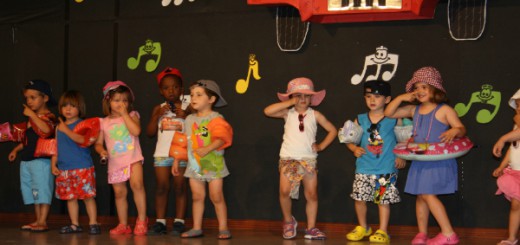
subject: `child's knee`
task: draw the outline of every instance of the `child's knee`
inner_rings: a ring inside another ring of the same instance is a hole
[[[317,201],[318,199],[318,194],[316,190],[307,190],[304,192],[306,199],[306,200],[311,201]]]
[[[210,196],[210,200],[214,203],[220,203],[224,201],[224,198],[223,193],[219,192],[220,193],[211,193]]]

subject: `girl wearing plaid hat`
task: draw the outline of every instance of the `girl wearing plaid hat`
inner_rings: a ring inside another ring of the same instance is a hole
[[[423,67],[416,71],[406,86],[406,93],[395,98],[385,109],[385,116],[395,118],[403,118],[412,117],[414,122],[414,128],[413,141],[418,142],[426,142],[430,143],[441,142],[451,143],[454,138],[465,136],[466,129],[459,119],[454,109],[446,104],[447,99],[445,90],[442,85],[442,79],[438,70],[433,67]],[[457,191],[458,183],[457,164],[456,159],[433,161],[412,161],[409,171],[405,188],[405,192],[416,195],[416,213],[419,232],[412,240],[412,244],[426,244],[430,245],[451,244],[457,244],[459,239],[452,227],[444,206],[437,196],[443,194],[451,194]],[[427,235],[428,219],[430,211],[441,228],[441,233],[429,240]],[[420,103],[417,105],[398,106],[404,102]]]
[[[306,200],[307,227],[304,239],[326,239],[326,235],[315,226],[318,208],[317,177],[317,158],[318,152],[322,151],[333,141],[337,134],[337,130],[323,114],[311,108],[320,104],[325,95],[324,89],[315,93],[312,80],[302,77],[291,80],[288,84],[287,93],[283,94],[278,93],[278,98],[282,101],[268,106],[264,110],[265,115],[276,118],[283,118],[285,122],[283,140],[280,152],[279,170],[280,174],[280,192],[279,197],[284,220],[283,227],[283,239],[293,239],[297,234],[297,220],[291,215],[292,199],[298,199],[300,182],[303,182]],[[317,124],[327,130],[327,135],[320,143],[316,143]]]

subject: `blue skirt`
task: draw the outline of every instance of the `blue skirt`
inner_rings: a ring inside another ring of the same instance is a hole
[[[412,163],[408,173],[407,180],[404,192],[416,195],[421,194],[433,194],[437,195],[442,194],[451,194],[457,191],[458,185],[457,163],[455,159],[447,159],[449,160],[433,161],[412,161]]]

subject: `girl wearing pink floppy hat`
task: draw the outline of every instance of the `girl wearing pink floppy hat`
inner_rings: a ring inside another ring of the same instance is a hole
[[[280,203],[283,215],[283,238],[292,240],[297,234],[297,222],[291,211],[292,203],[291,198],[298,199],[300,182],[303,181],[306,200],[307,228],[305,232],[305,239],[326,239],[326,235],[316,227],[316,220],[318,203],[317,186],[318,182],[317,173],[317,153],[325,149],[335,138],[337,131],[333,124],[328,121],[324,115],[310,107],[321,103],[325,95],[324,89],[315,93],[312,80],[303,77],[290,80],[286,94],[277,93],[281,102],[275,103],[265,108],[264,112],[268,117],[283,118],[285,122],[283,140],[280,152],[279,168],[280,176]],[[327,135],[320,143],[316,143],[317,124],[327,130]]]
[[[446,91],[442,86],[443,80],[438,70],[433,67],[423,67],[416,71],[406,86],[407,93],[398,96],[388,104],[385,110],[385,116],[393,118],[414,118],[413,141],[421,143],[452,142],[454,138],[465,136],[466,130],[453,108],[445,104],[447,100]],[[416,213],[419,232],[410,243],[417,245],[427,244],[432,245],[456,244],[460,241],[452,227],[444,206],[436,195],[451,194],[457,191],[458,183],[457,163],[455,158],[446,160],[426,161],[412,161],[408,174],[405,188],[405,192],[416,195]],[[430,211],[442,230],[438,235],[430,239],[428,237],[428,219]],[[418,102],[418,105],[411,104],[399,107],[402,102]]]

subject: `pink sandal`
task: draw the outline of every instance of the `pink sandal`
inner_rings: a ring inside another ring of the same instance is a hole
[[[133,231],[134,235],[138,235],[139,236],[144,235],[148,232],[148,228],[147,226],[148,222],[148,218],[144,218],[146,219],[143,221],[138,218],[136,220],[136,224]]]
[[[454,233],[450,236],[448,237],[444,235],[441,233],[438,234],[438,235],[433,238],[428,240],[426,244],[429,245],[452,245],[457,244],[459,243],[459,239],[456,233]]]
[[[427,243],[428,237],[425,233],[420,232],[418,233],[417,233],[415,237],[412,239],[411,244],[414,245],[425,245]]]
[[[292,215],[292,220],[289,222],[284,222],[283,227],[283,238],[286,239],[291,239],[297,236],[297,222],[293,216]],[[292,235],[289,235],[290,234]]]

